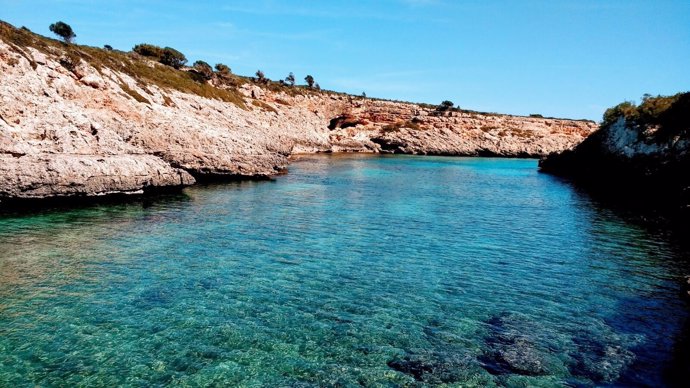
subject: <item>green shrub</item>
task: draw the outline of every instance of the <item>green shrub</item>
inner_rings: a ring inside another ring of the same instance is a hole
[[[452,109],[454,105],[454,103],[448,100],[444,100],[439,106],[437,106],[436,110],[441,111],[446,111]]]
[[[676,94],[672,96],[659,96],[653,97],[648,94],[643,96],[641,104],[638,107],[634,102],[626,101],[614,107],[607,109],[603,116],[602,126],[608,126],[615,122],[622,116],[628,124],[646,126],[652,125],[661,127],[658,136],[671,135],[680,131],[690,129],[690,92]]]
[[[142,43],[134,46],[133,51],[143,56],[154,58],[159,62],[163,64],[174,68],[179,69],[187,63],[186,57],[180,52],[170,47],[162,48],[154,45]]]
[[[49,30],[63,39],[67,43],[71,43],[76,36],[76,35],[70,26],[62,21],[57,21],[59,22],[54,23],[49,26]]]
[[[611,125],[621,117],[623,117],[628,121],[635,121],[639,116],[637,111],[637,107],[635,103],[630,101],[626,101],[606,110],[603,116],[603,120],[602,125],[605,126]]]
[[[162,55],[159,62],[165,65],[170,66],[176,69],[179,69],[187,63],[186,57],[180,52],[174,49],[166,46],[163,50]]]
[[[219,75],[224,76],[228,76],[233,73],[232,72],[231,69],[227,65],[220,63],[219,63],[215,65],[215,68]]]
[[[314,86],[315,81],[313,76],[309,75],[308,74],[305,78],[305,82],[306,82],[308,87],[311,88]]]
[[[288,76],[285,78],[285,82],[290,86],[294,86],[296,82],[296,80],[294,75],[291,71]]]
[[[642,104],[637,108],[638,112],[638,120],[644,123],[651,122],[658,122],[665,112],[667,112],[676,101],[677,100],[676,96],[670,97],[660,97],[662,96],[652,97],[646,94],[643,98]]]
[[[262,70],[257,70],[255,74],[256,75],[256,79],[258,83],[268,83],[269,81]]]
[[[159,61],[163,53],[163,49],[157,46],[149,44],[141,43],[143,44],[138,44],[133,47],[133,51],[143,56],[154,58]]]
[[[210,80],[212,79],[214,74],[213,70],[209,64],[203,61],[199,60],[193,64],[193,66],[194,70],[206,81]]]

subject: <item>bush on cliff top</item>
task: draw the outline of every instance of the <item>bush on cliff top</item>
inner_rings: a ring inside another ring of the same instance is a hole
[[[143,56],[150,57],[165,65],[170,66],[176,69],[179,69],[187,63],[187,58],[180,52],[170,47],[163,48],[149,44],[144,43],[133,46],[133,51]]]
[[[59,36],[67,43],[71,43],[76,36],[71,26],[61,21],[57,21],[59,22],[54,23],[49,26],[49,30],[55,34]]]
[[[207,63],[205,61],[199,60],[193,64],[193,66],[194,70],[206,81],[212,79],[214,74],[212,67]]]
[[[163,64],[174,68],[179,69],[187,63],[186,57],[180,52],[174,49],[166,46],[163,50],[163,54],[159,61]]]
[[[265,73],[261,70],[257,70],[255,74],[258,83],[268,83],[269,81],[267,77],[266,79]]]
[[[285,79],[286,84],[290,86],[294,86],[296,82],[296,77],[295,79],[294,73],[290,72],[288,76]]]
[[[215,68],[219,75],[222,76],[228,76],[232,74],[231,68],[226,65],[221,63],[219,63],[215,65]]]
[[[304,78],[307,85],[310,89],[311,88],[314,86],[315,81],[313,76],[309,75],[308,75]]]
[[[0,39],[9,44],[12,50],[26,59],[35,70],[38,66],[26,48],[30,47],[50,57],[67,58],[79,58],[95,68],[99,72],[106,68],[129,75],[137,81],[141,86],[155,85],[164,90],[175,90],[232,103],[246,110],[242,95],[234,88],[217,88],[205,83],[199,83],[192,72],[179,71],[167,66],[157,65],[153,66],[138,55],[119,51],[110,51],[100,48],[72,44],[68,45],[52,39],[35,34],[26,29],[16,28],[8,23],[0,21]],[[242,82],[242,78],[237,77],[238,85]]]
[[[603,116],[602,127],[607,127],[614,123],[622,116],[628,124],[646,126],[655,125],[661,127],[661,133],[676,132],[680,130],[688,130],[690,127],[690,92],[685,92],[670,96],[659,96],[653,97],[648,95],[643,96],[641,104],[639,106],[630,101],[626,101],[606,110]]]
[[[445,111],[450,110],[454,107],[454,103],[448,100],[445,100],[440,104],[436,107],[437,112],[438,111]]]
[[[161,59],[162,53],[162,48],[151,44],[141,43],[143,44],[138,44],[134,46],[132,50],[137,53],[143,56],[155,58],[157,60]]]

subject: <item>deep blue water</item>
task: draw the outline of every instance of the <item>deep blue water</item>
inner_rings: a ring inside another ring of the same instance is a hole
[[[538,173],[535,160],[348,155],[307,157],[291,165],[289,174],[268,182],[246,182],[187,188],[183,193],[144,201],[10,215],[0,217],[0,386],[300,386],[516,386],[663,385],[662,375],[674,358],[673,348],[688,315],[682,292],[683,275],[688,274],[687,253],[674,246],[665,235],[633,225],[557,178]]]

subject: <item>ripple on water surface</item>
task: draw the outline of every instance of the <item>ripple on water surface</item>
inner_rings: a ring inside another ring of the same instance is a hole
[[[535,160],[348,156],[308,157],[292,165],[290,174],[269,182],[248,182],[189,188],[180,196],[162,197],[154,202],[96,206],[0,218],[0,381],[9,386],[215,385],[222,386],[288,386],[553,385],[660,384],[663,367],[671,362],[673,342],[687,316],[677,291],[687,256],[656,235],[622,220],[567,184],[537,172]]]

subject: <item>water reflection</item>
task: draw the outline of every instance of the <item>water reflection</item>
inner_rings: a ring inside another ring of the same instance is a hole
[[[644,330],[657,334],[653,341],[662,341],[674,350],[670,357],[649,346],[639,350],[640,356],[621,378],[622,383],[634,385],[644,380],[645,371],[656,366],[660,369],[665,382],[673,386],[682,386],[690,368],[690,321],[687,314],[690,304],[688,275],[690,275],[690,245],[688,224],[672,210],[663,208],[663,199],[647,195],[639,196],[627,188],[605,188],[582,185],[564,178],[551,177],[557,182],[573,190],[596,215],[591,224],[605,230],[599,230],[614,248],[622,236],[607,227],[615,219],[636,231],[635,238],[627,242],[624,249],[640,251],[639,259],[626,265],[626,271],[620,275],[627,278],[662,277],[670,280],[663,286],[646,290],[646,296],[619,301],[620,309],[630,326],[645,326]],[[647,317],[640,319],[636,311],[642,310],[657,311],[659,316],[666,315],[662,310],[667,307],[658,303],[659,298],[672,298],[677,301],[676,309],[668,314],[669,318],[655,319]],[[669,361],[662,365],[658,358],[665,358]],[[635,327],[627,327],[622,329],[634,331]],[[656,275],[661,268],[663,275]]]

